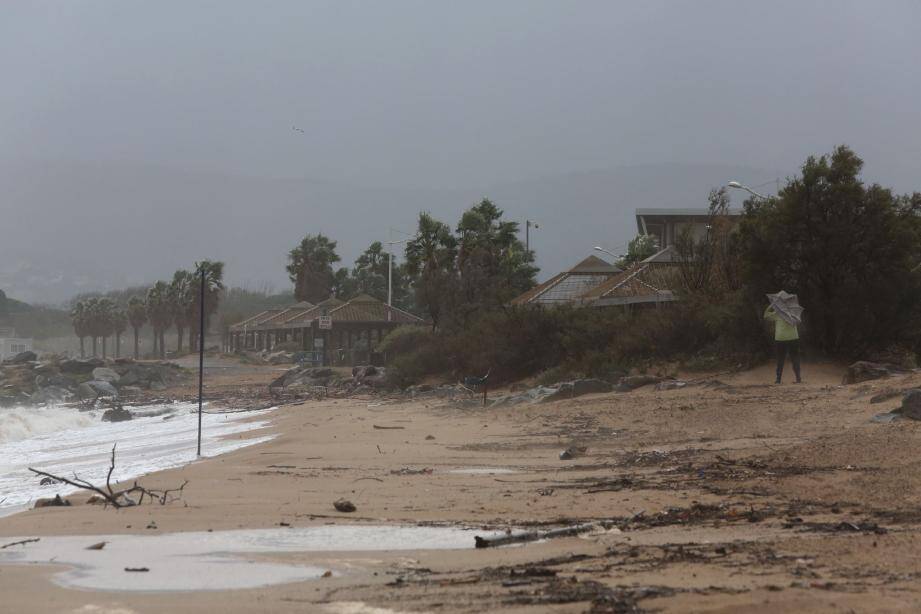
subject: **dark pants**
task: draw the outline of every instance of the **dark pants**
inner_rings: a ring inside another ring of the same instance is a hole
[[[789,354],[795,376],[797,382],[801,381],[799,347],[799,340],[793,340],[791,341],[775,341],[777,363],[776,370],[776,382],[780,383],[782,377],[785,359],[788,354]]]

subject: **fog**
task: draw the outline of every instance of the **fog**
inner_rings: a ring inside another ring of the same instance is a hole
[[[343,263],[350,263],[372,240],[385,240],[388,227],[410,232],[421,208],[452,224],[479,197],[490,196],[515,220],[536,219],[543,227],[532,236],[543,278],[587,255],[594,244],[617,249],[637,231],[631,215],[636,207],[705,206],[708,189],[734,179],[773,190],[773,180],[793,175],[805,157],[847,143],[866,160],[865,178],[905,191],[921,189],[921,41],[915,33],[921,10],[918,2],[543,2],[535,0],[444,2],[220,2],[25,2],[5,4],[0,27],[0,217],[0,288],[22,300],[59,302],[78,292],[152,281],[204,257],[226,260],[228,283],[286,288],[285,254],[305,233],[322,231],[338,240]]]

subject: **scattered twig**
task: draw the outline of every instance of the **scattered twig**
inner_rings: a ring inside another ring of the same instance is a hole
[[[381,482],[385,481],[381,479],[376,477],[363,477],[353,480],[353,482],[355,482],[365,480],[372,480],[380,482]]]
[[[383,426],[374,424],[373,427],[374,429],[383,430],[401,430],[406,428],[402,426]]]

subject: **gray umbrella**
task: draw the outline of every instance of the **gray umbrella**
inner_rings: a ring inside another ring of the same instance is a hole
[[[803,308],[799,305],[797,295],[782,290],[775,294],[766,294],[771,306],[778,315],[790,325],[797,326],[801,323],[802,319]]]

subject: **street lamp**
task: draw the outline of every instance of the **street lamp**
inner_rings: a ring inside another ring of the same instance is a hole
[[[387,307],[388,305],[387,316],[388,322],[392,320],[392,274],[393,252],[393,245],[409,242],[410,238],[393,241],[392,238],[393,229],[389,229],[390,237],[391,240],[387,242],[388,247],[388,290]]]
[[[529,246],[529,232],[531,227],[538,229],[540,228],[538,224],[532,220],[526,219],[526,251],[530,251]]]
[[[747,186],[736,181],[729,181],[727,185],[728,187],[736,189],[740,189],[748,192],[754,196],[765,200],[769,198],[755,191]]]
[[[602,252],[609,255],[613,257],[616,261],[620,259],[620,256],[615,254],[612,252],[599,246],[595,246],[594,249],[595,250]]]

